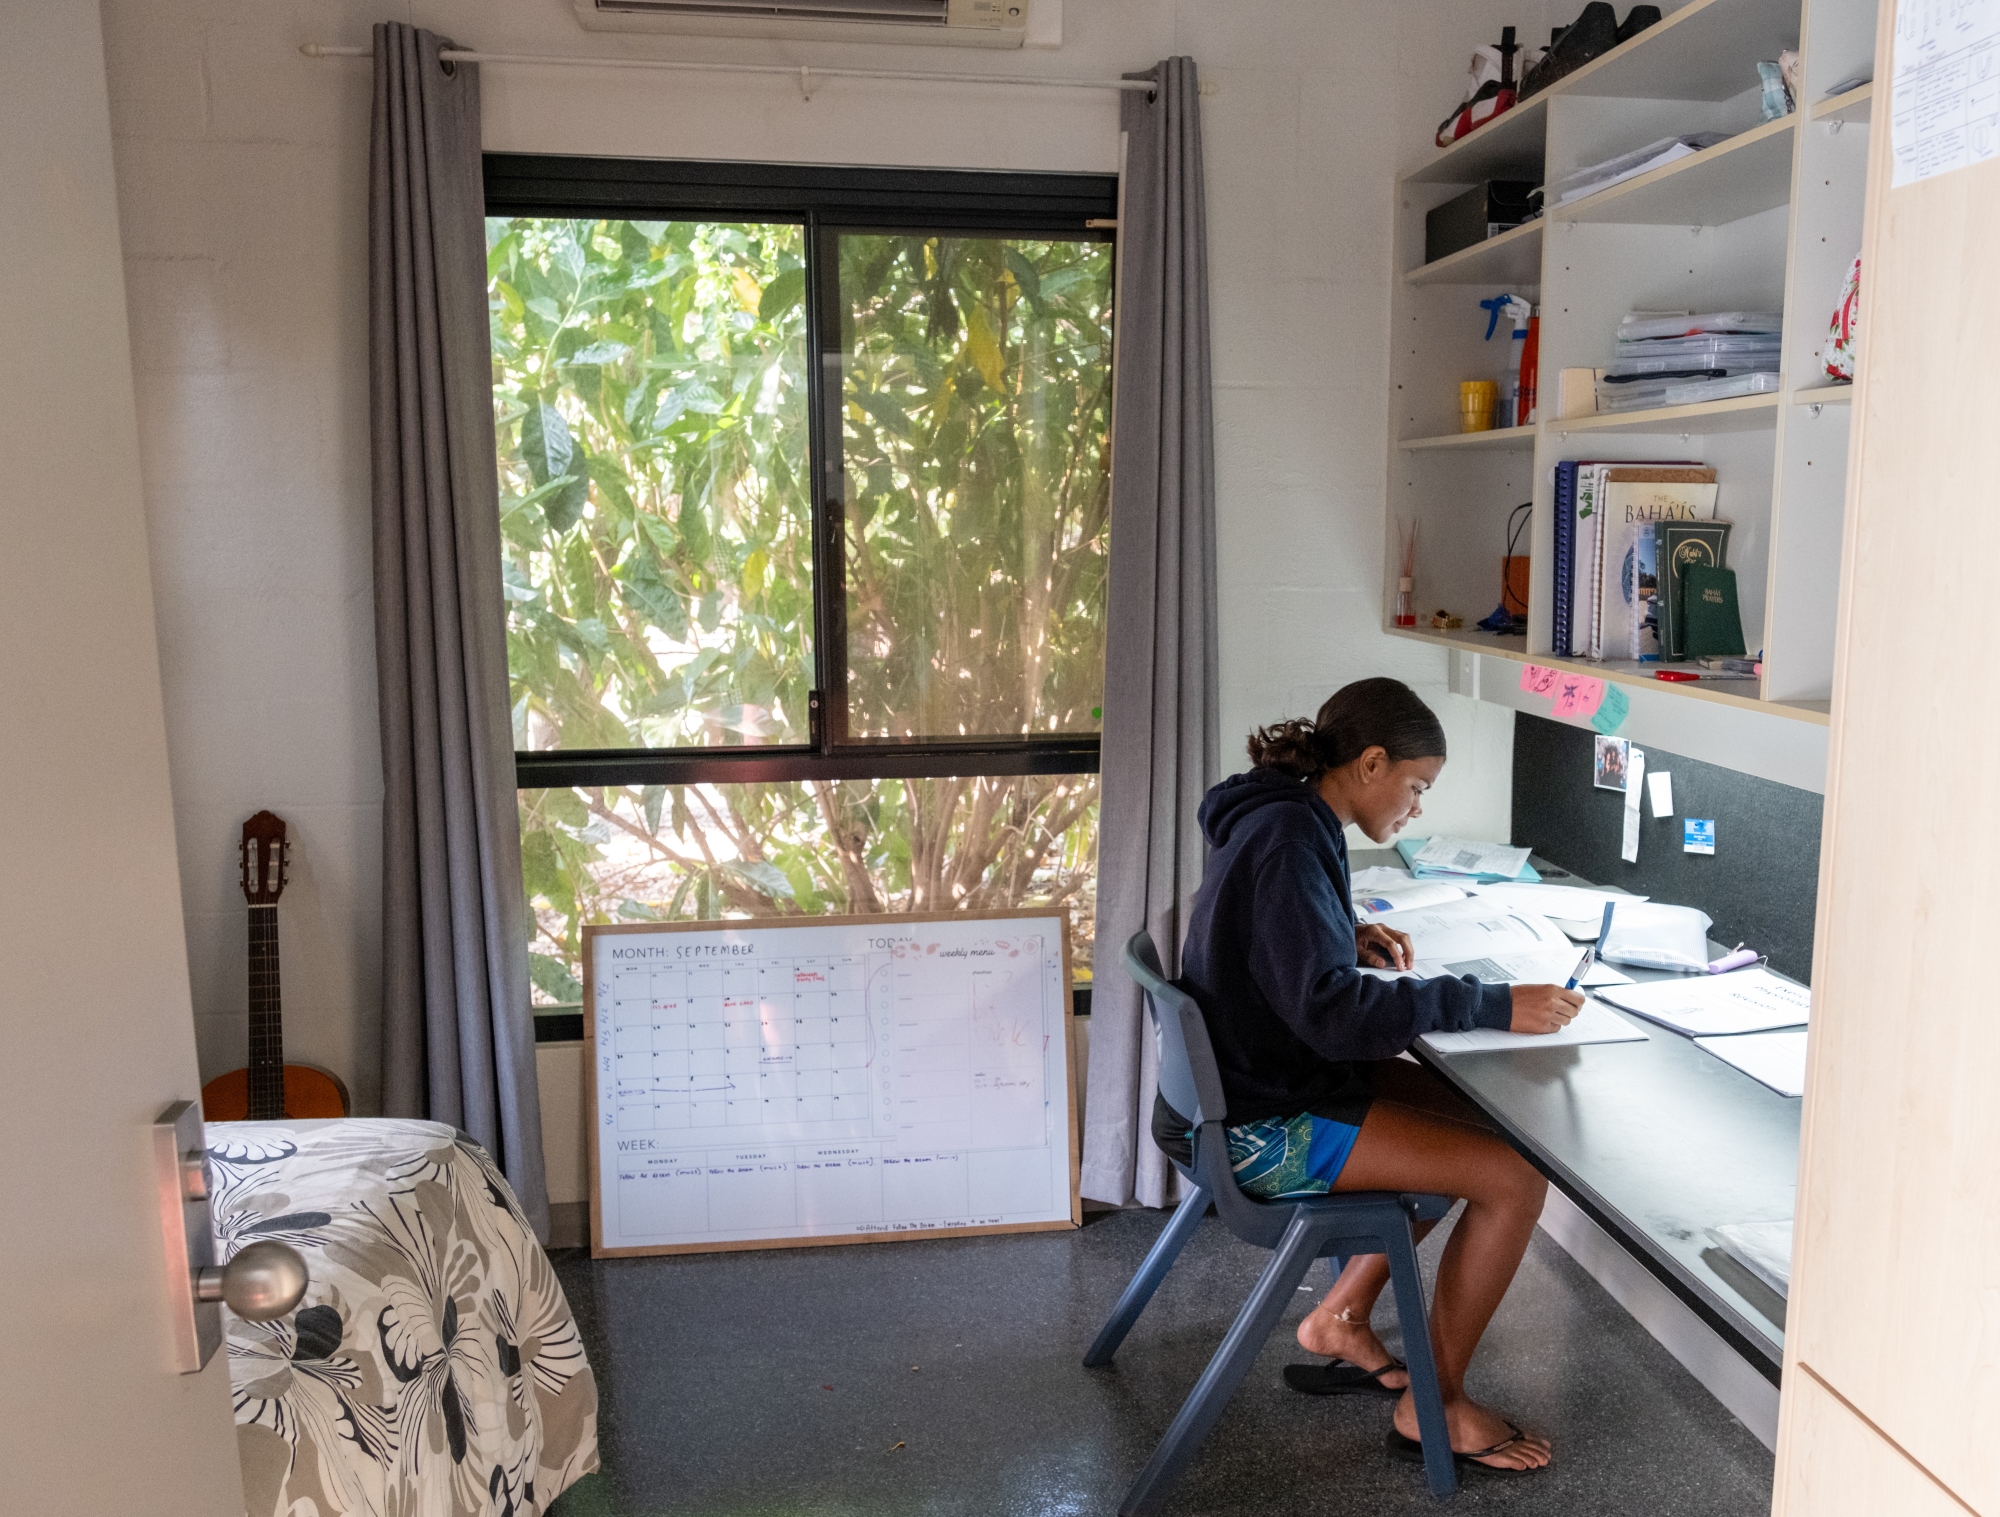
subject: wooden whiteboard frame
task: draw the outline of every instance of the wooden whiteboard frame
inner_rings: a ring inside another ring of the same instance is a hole
[[[586,925],[583,929],[584,1040],[586,1049],[584,1095],[591,1137],[587,1147],[591,1254],[593,1259],[846,1245],[1075,1229],[1081,1226],[1081,1149],[1078,1118],[1074,996],[1070,939],[1072,927],[1068,906],[977,911],[770,917],[675,922]],[[1068,1098],[1066,1132],[1070,1179],[1070,1219],[896,1232],[606,1248],[603,1241],[600,1149],[604,1128],[599,1118],[594,941],[600,936],[686,932],[746,931],[825,926],[901,926],[929,922],[980,923],[1030,918],[1061,920],[1065,1072]]]

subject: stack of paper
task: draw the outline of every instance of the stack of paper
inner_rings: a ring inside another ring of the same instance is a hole
[[[1571,949],[1557,951],[1537,950],[1521,953],[1499,953],[1471,959],[1448,960],[1417,958],[1411,970],[1400,971],[1362,967],[1359,973],[1383,980],[1471,976],[1487,984],[1566,984],[1577,967],[1577,957]],[[1594,962],[1579,983],[1586,988],[1631,984],[1630,977],[1600,961]]]
[[[1692,155],[1725,140],[1729,134],[1718,132],[1700,132],[1660,140],[1638,149],[1576,170],[1569,174],[1549,182],[1544,193],[1544,205],[1568,204]]]
[[[1767,1032],[1747,1035],[1695,1038],[1695,1044],[1785,1097],[1801,1097],[1804,1091],[1808,1032],[1802,1028],[1797,1030]]]
[[[1395,844],[1398,851],[1419,879],[1443,879],[1462,883],[1512,881],[1539,882],[1541,877],[1528,862],[1531,848],[1438,835],[1427,839],[1401,839]]]
[[[1552,919],[1571,939],[1593,940],[1598,936],[1606,903],[1644,902],[1647,896],[1578,887],[1509,881],[1497,883],[1477,883],[1468,887],[1471,893],[1506,906]]]
[[[1696,1038],[1727,1037],[1799,1026],[1809,1021],[1810,995],[1808,989],[1759,967],[1727,974],[1629,984],[1606,992],[1606,998],[1625,1009]]]
[[[1384,885],[1409,884],[1414,878],[1410,871],[1400,867],[1381,865],[1374,865],[1352,874],[1350,882],[1355,893],[1362,893]]]

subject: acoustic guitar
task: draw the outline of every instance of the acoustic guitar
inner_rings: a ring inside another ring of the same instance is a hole
[[[331,1073],[312,1066],[285,1063],[283,1054],[277,904],[287,879],[289,848],[284,822],[270,811],[261,811],[244,823],[240,845],[241,884],[248,906],[248,1067],[219,1076],[202,1087],[202,1104],[206,1121],[258,1121],[345,1117],[351,1105],[345,1085]]]

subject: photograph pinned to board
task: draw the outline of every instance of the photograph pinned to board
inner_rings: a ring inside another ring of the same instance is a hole
[[[1600,735],[1594,739],[1594,787],[1623,793],[1626,789],[1629,766],[1630,740]]]

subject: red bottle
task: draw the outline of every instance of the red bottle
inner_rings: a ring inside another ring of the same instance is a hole
[[[1536,420],[1538,371],[1539,315],[1531,315],[1527,327],[1521,359],[1517,413],[1514,419],[1514,425],[1527,425]]]

